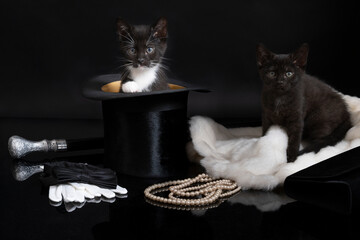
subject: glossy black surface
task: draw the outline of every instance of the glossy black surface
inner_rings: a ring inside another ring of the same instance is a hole
[[[118,198],[112,203],[103,202],[97,203],[86,203],[83,207],[67,213],[63,205],[56,207],[49,205],[48,190],[42,186],[37,174],[22,182],[16,182],[11,173],[11,168],[13,161],[10,157],[7,150],[7,141],[10,136],[16,134],[34,140],[60,138],[85,138],[102,136],[102,122],[90,120],[22,119],[11,119],[1,118],[0,123],[0,145],[1,149],[0,174],[1,206],[0,239],[356,239],[360,239],[359,214],[343,215],[295,201],[289,198],[280,190],[273,192],[249,191],[242,191],[219,205],[208,209],[188,210],[177,210],[156,206],[146,201],[143,194],[144,189],[153,183],[166,181],[168,179],[161,179],[139,178],[119,175],[119,185],[127,188],[129,192],[126,198]],[[102,160],[102,153],[97,151],[60,154],[33,154],[26,159],[31,160],[42,160],[60,156],[64,159],[84,161],[95,163]],[[194,176],[203,170],[193,165],[189,169],[187,176]],[[74,157],[74,155],[83,155],[92,154],[85,157]]]

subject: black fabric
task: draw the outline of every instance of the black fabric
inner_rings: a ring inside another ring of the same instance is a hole
[[[179,175],[186,169],[188,161],[186,157],[185,146],[189,138],[187,114],[187,100],[188,92],[179,92],[163,95],[156,95],[140,96],[136,98],[119,99],[103,101],[104,126],[105,148],[105,164],[118,172],[134,176],[147,177],[165,177]]]
[[[71,182],[86,183],[90,184],[95,185],[102,188],[115,189],[117,185],[117,178],[116,173],[110,169],[106,168],[102,168],[92,165],[84,163],[76,163],[61,161],[63,162],[53,162],[44,164],[44,172],[41,174],[40,179],[44,185],[48,186],[67,183]]]
[[[359,209],[360,193],[360,147],[357,147],[316,164],[289,176],[285,179],[284,186],[285,191],[291,198],[311,204],[323,207],[340,213],[349,214]]]

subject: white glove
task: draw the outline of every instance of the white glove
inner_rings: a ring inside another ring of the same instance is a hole
[[[73,182],[65,184],[53,185],[49,187],[49,198],[54,204],[52,205],[60,205],[56,203],[61,204],[62,200],[66,203],[82,203],[89,202],[93,199],[98,198],[105,200],[108,202],[115,198],[118,194],[122,195],[127,194],[127,189],[121,187],[117,185],[116,189],[109,189],[101,188],[97,186],[83,183],[78,183]],[[82,207],[85,204],[77,204]],[[95,200],[90,202],[96,202]]]

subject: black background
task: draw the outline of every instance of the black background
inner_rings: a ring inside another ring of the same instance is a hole
[[[169,24],[169,45],[167,54],[170,77],[204,86],[214,91],[210,93],[191,93],[189,100],[189,115],[201,114],[216,118],[259,119],[261,86],[255,59],[255,47],[260,41],[275,52],[283,53],[290,52],[306,41],[311,45],[307,72],[319,77],[343,93],[360,96],[360,91],[357,87],[359,79],[359,9],[354,1],[255,0],[241,1],[183,1],[85,0],[0,0],[0,149],[6,150],[8,137],[15,134],[32,139],[70,138],[101,136],[103,131],[101,121],[101,103],[83,98],[81,93],[83,84],[94,75],[118,72],[118,60],[115,27],[115,19],[120,16],[134,24],[152,23],[160,16],[167,16]],[[0,152],[0,187],[3,197],[0,211],[4,217],[0,224],[1,239],[69,239],[104,239],[104,235],[117,235],[125,239],[125,234],[157,239],[164,238],[204,236],[215,239],[280,239],[359,239],[358,215],[347,217],[316,211],[312,208],[295,206],[298,202],[284,206],[279,211],[261,212],[252,204],[258,201],[268,208],[277,204],[279,197],[269,198],[267,192],[254,192],[255,196],[245,195],[244,202],[226,202],[201,216],[194,216],[188,211],[176,211],[152,206],[144,201],[143,189],[150,184],[147,179],[131,179],[118,181],[129,190],[129,197],[112,203],[89,204],[67,215],[64,208],[50,206],[46,189],[41,188],[37,176],[22,183],[14,181],[9,170],[12,163],[7,151]],[[141,226],[137,232],[126,230]],[[25,117],[38,119],[16,119],[12,117]],[[67,118],[63,119],[43,119],[39,118]]]
[[[360,95],[357,89],[359,58],[359,44],[356,38],[359,27],[359,11],[353,0],[351,4],[345,1],[265,1],[143,1],[89,0],[85,1],[41,0],[35,1],[18,0],[0,2],[1,27],[0,50],[1,65],[0,70],[0,117],[97,118],[101,118],[101,106],[99,102],[86,99],[81,95],[82,86],[88,79],[96,75],[117,72],[119,63],[115,30],[115,19],[120,16],[134,24],[151,24],[160,16],[167,16],[169,26],[169,41],[167,54],[167,65],[170,69],[169,76],[183,81],[195,83],[214,91],[210,93],[191,93],[189,100],[189,115],[201,114],[216,118],[258,119],[260,115],[260,102],[261,82],[258,76],[255,58],[255,48],[257,43],[261,42],[276,53],[288,53],[304,42],[311,44],[308,64],[308,73],[319,77],[340,91],[350,95]]]

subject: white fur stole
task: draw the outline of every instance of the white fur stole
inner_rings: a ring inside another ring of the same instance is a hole
[[[288,137],[284,130],[277,126],[272,126],[268,131],[266,135],[261,137],[262,131],[261,127],[236,128],[228,129],[207,117],[197,116],[191,118],[190,123],[190,130],[193,147],[197,153],[203,157],[199,163],[206,169],[207,173],[216,178],[227,178],[236,181],[238,185],[245,189],[271,190],[283,184],[286,177],[298,171],[353,148],[360,146],[360,98],[350,96],[346,95],[342,95],[348,107],[353,125],[348,131],[344,139],[334,146],[329,146],[322,149],[316,154],[312,152],[301,155],[293,163],[287,163],[286,153]]]

